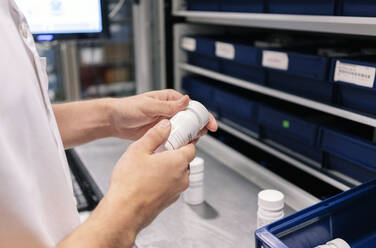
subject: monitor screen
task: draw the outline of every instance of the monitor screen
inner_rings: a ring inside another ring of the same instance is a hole
[[[102,33],[104,28],[103,19],[104,14],[103,11],[103,0],[16,0],[19,7],[24,14],[30,26],[32,33],[45,36],[48,34],[89,34]]]

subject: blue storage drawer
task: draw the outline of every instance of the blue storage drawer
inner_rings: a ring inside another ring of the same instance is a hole
[[[263,84],[265,83],[266,73],[261,67],[258,67],[248,66],[234,62],[228,61],[222,61],[221,64],[221,69],[220,69],[222,73],[227,75],[241,79],[252,82],[253,83]]]
[[[193,100],[196,100],[200,102],[210,110],[216,113],[218,112],[217,107],[215,103],[214,98],[215,90],[213,86],[205,82],[202,78],[194,76],[187,76],[182,79],[182,87],[190,96]]]
[[[187,10],[196,11],[219,11],[219,9],[220,5],[218,0],[187,0]]]
[[[262,139],[267,139],[275,142],[295,152],[299,153],[316,161],[321,163],[322,157],[322,153],[317,144],[319,132],[318,126],[309,122],[294,116],[265,106],[259,105],[259,124],[261,128],[260,135]]]
[[[215,94],[215,103],[218,107],[218,111],[220,118],[224,118],[229,120],[254,132],[258,133],[257,112],[258,104],[246,98],[237,95],[233,93],[226,92],[222,90],[217,90]]]
[[[351,109],[372,114],[376,114],[376,91],[375,78],[376,62],[363,62],[346,59],[341,59],[339,60],[332,60],[330,80],[338,85],[337,96],[337,103],[341,106]]]
[[[322,131],[322,136],[321,145],[322,149],[325,153],[325,157],[323,165],[326,168],[338,171],[350,177],[360,181],[365,182],[376,178],[376,145],[368,141],[356,138],[327,129],[323,128]]]
[[[376,181],[372,181],[323,201],[320,203],[289,216],[281,220],[260,229],[255,232],[256,248],[312,248],[337,238],[343,239],[353,248],[371,248],[376,247]]]
[[[336,0],[279,0],[265,0],[266,8],[266,13],[290,14],[316,15],[335,15],[336,7]]]
[[[188,62],[189,64],[204,68],[210,70],[217,72],[220,72],[220,60],[214,57],[207,56],[194,53],[188,53]]]
[[[267,74],[267,86],[286,92],[294,94],[303,97],[311,99],[322,102],[331,103],[333,102],[334,87],[333,84],[327,81],[324,81],[301,77],[291,75],[287,73],[271,70],[269,70]]]
[[[264,10],[263,0],[231,0],[233,1],[225,0],[221,0],[221,4],[220,7],[221,11],[230,12],[237,12],[256,13],[262,13]]]
[[[338,0],[340,1],[339,6],[339,15],[348,16],[372,17],[376,17],[376,2],[373,0]]]

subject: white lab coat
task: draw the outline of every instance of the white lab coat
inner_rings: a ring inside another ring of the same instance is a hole
[[[13,0],[0,0],[0,163],[0,247],[9,247],[13,248],[22,247],[54,247],[80,224],[73,195],[71,179],[60,135],[47,92],[48,84],[45,59],[41,59],[37,53],[33,39],[25,20]]]

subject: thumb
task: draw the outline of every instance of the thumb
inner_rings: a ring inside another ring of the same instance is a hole
[[[188,96],[184,96],[178,100],[172,101],[170,101],[156,100],[153,105],[154,111],[153,111],[157,116],[170,117],[174,116],[176,113],[185,109],[189,103],[190,99]]]
[[[145,135],[136,142],[136,146],[140,149],[147,152],[151,154],[152,153],[161,145],[168,139],[170,133],[171,127],[170,121],[165,119],[161,121],[153,127],[147,131]]]

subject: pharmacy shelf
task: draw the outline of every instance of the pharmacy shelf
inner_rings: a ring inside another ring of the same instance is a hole
[[[362,17],[323,16],[297,15],[273,14],[234,13],[224,12],[187,11],[183,10],[175,10],[172,15],[186,18],[190,22],[210,24],[250,27],[265,28],[279,29],[314,32],[333,33],[355,35],[376,36],[376,18]]]
[[[218,120],[218,124],[221,129],[252,145],[257,147],[262,150],[267,152],[288,163],[301,170],[329,184],[341,190],[345,191],[351,188],[347,185],[346,185],[323,173],[317,169],[315,169],[310,166],[305,164],[270,146],[248,135],[243,133],[232,127]],[[356,184],[357,185],[361,184],[358,181]],[[355,182],[350,182],[353,183]]]
[[[204,76],[210,78],[239,87],[270,96],[290,102],[313,109],[330,114],[343,118],[374,127],[376,127],[376,119],[368,116],[357,113],[342,109],[325,104],[280,91],[257,84],[247,81],[228,76],[220,73],[215,72],[195,66],[184,63],[179,64],[179,68],[185,71]]]

